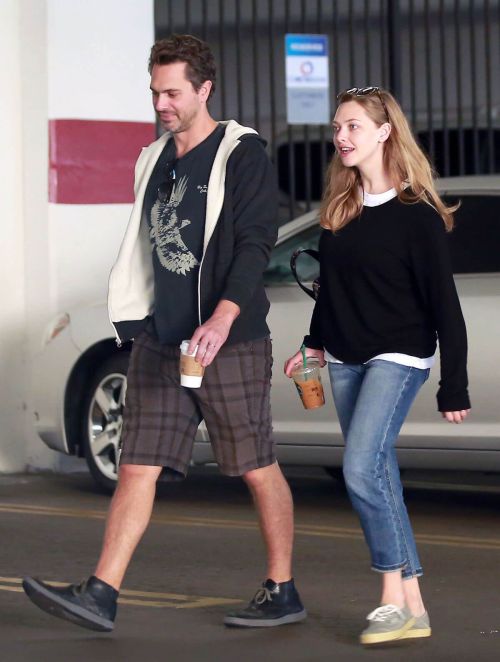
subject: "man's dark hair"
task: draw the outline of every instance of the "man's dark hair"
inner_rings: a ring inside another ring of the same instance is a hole
[[[168,38],[157,41],[151,49],[148,68],[150,75],[154,65],[161,65],[182,62],[186,63],[186,77],[191,83],[197,92],[203,83],[208,80],[213,83],[207,101],[211,97],[215,89],[216,79],[216,69],[214,57],[207,43],[193,36],[173,34]]]

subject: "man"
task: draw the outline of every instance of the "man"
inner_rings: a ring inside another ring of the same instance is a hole
[[[277,235],[277,189],[273,170],[257,132],[231,121],[217,124],[206,107],[215,87],[215,62],[207,44],[189,35],[174,35],[153,45],[149,64],[153,105],[165,134],[143,150],[136,165],[135,188],[136,201],[109,284],[109,312],[119,342],[135,338],[130,360],[118,485],[110,507],[101,555],[93,576],[81,584],[58,589],[30,577],[22,583],[29,598],[43,610],[93,630],[112,631],[119,589],[131,557],[150,519],[157,480],[163,468],[182,477],[186,474],[196,430],[202,417],[206,423],[216,458],[223,474],[242,476],[253,495],[268,556],[267,579],[246,609],[226,615],[225,624],[244,627],[273,626],[303,620],[306,616],[291,575],[293,508],[291,493],[275,459],[270,413],[271,347],[266,319],[269,306],[261,280]],[[190,338],[190,350],[206,370],[200,389],[181,387],[179,379],[179,344]]]

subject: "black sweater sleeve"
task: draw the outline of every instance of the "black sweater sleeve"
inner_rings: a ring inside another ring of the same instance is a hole
[[[314,307],[311,319],[309,334],[305,336],[303,342],[305,347],[323,350],[324,348],[321,338],[320,315],[320,309],[319,296]]]
[[[269,261],[271,252],[277,238],[278,226],[278,188],[274,169],[259,138],[250,135],[243,138],[232,154],[228,163],[228,184],[232,198],[233,207],[235,244],[234,257],[221,298],[230,300],[243,308],[251,299]]]
[[[444,224],[438,213],[428,205],[422,204],[421,213],[412,225],[411,257],[413,270],[419,292],[436,329],[440,348],[441,376],[437,398],[439,411],[456,411],[471,408],[467,389],[468,384],[466,364],[467,358],[467,342],[466,329],[454,281]]]

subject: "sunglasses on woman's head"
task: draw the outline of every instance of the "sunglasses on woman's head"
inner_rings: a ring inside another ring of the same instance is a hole
[[[383,100],[380,90],[379,86],[369,86],[362,88],[354,87],[349,89],[342,92],[337,95],[337,101],[342,101],[345,96],[355,97],[366,96],[370,96],[376,94],[380,101],[386,116],[387,121],[390,122],[389,114],[385,103]]]

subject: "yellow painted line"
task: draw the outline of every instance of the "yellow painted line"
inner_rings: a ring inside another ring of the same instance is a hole
[[[164,608],[186,609],[201,608],[212,606],[230,605],[239,604],[243,601],[235,599],[200,596],[191,596],[179,594],[141,591],[126,589],[122,589],[118,600],[119,604]],[[20,585],[23,579],[12,577],[0,577],[0,591],[24,592]],[[47,584],[57,587],[67,586],[67,583],[48,581]]]
[[[22,587],[6,586],[4,586],[0,584],[0,590],[13,592],[17,592],[22,593],[23,591]]]
[[[241,520],[212,518],[164,516],[153,515],[151,521],[156,524],[172,526],[247,530],[258,530],[258,522]],[[108,514],[104,511],[18,504],[0,503],[0,512],[24,514],[104,520]],[[500,550],[500,538],[477,538],[473,537],[429,534],[421,533],[415,536],[417,542],[424,544],[475,549],[481,549]],[[362,530],[324,525],[311,525],[296,523],[295,534],[314,537],[363,540]]]
[[[77,509],[72,509],[56,507],[43,507],[30,505],[30,506],[12,504],[6,505],[0,503],[0,512],[17,512],[22,514],[47,515],[52,515],[64,517],[73,517],[87,519],[99,519],[101,520],[106,518],[106,512],[102,511],[97,511]]]

